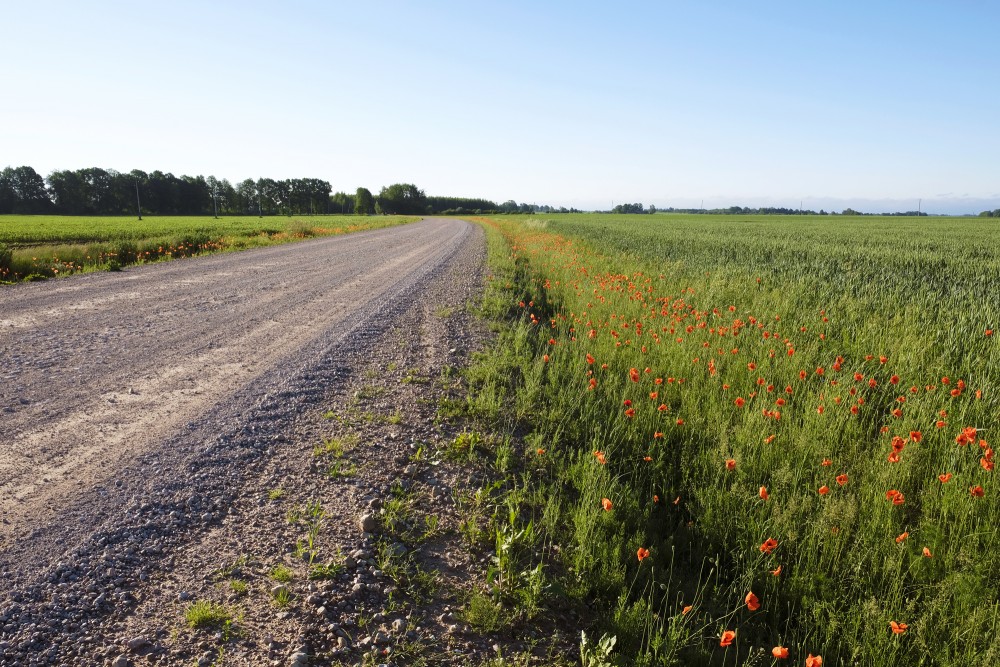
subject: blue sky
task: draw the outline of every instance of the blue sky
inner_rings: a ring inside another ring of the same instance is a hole
[[[0,166],[29,164],[41,172],[91,166],[242,178],[316,176],[344,191],[410,181],[431,194],[473,196],[591,208],[627,201],[666,206],[770,205],[835,209],[908,210],[965,213],[1000,207],[1000,52],[995,46],[1000,5],[988,2],[580,2],[169,2],[40,2],[4,7],[5,37],[0,43]]]

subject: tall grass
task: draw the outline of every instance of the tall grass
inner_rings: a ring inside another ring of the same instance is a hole
[[[401,224],[417,219],[397,216],[315,216],[307,218],[241,217],[215,219],[210,217],[148,217],[140,221],[121,217],[19,216],[0,216],[0,281],[58,277],[80,272],[121,268],[126,265],[270,245],[319,236],[334,235]]]
[[[825,665],[985,665],[998,663],[1000,516],[990,445],[998,426],[1000,355],[992,330],[1000,317],[1000,239],[982,221],[958,219],[709,218],[702,216],[555,216],[546,220],[482,219],[496,249],[487,300],[501,324],[498,345],[470,371],[472,411],[494,428],[522,434],[528,458],[540,473],[520,478],[521,513],[559,547],[542,560],[569,596],[596,606],[605,632],[617,636],[617,664],[770,664],[773,646],[788,647],[792,665],[821,654]],[[724,630],[737,631],[731,646],[719,645]],[[761,603],[754,611],[745,602],[752,591]],[[761,548],[769,538],[778,544],[769,554]],[[903,493],[896,504],[886,494],[893,490]]]

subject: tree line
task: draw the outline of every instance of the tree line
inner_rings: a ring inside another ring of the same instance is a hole
[[[143,213],[153,215],[198,215],[385,214],[413,215],[577,212],[576,209],[554,208],[546,205],[520,204],[512,200],[499,204],[487,199],[437,196],[428,196],[414,184],[400,183],[383,187],[376,197],[366,188],[359,188],[352,194],[342,191],[333,193],[329,181],[313,178],[276,180],[268,178],[248,179],[235,183],[212,176],[177,176],[159,171],[147,172],[136,170],[121,172],[112,169],[92,168],[54,171],[44,178],[30,166],[6,167],[0,173],[0,214],[122,215]]]

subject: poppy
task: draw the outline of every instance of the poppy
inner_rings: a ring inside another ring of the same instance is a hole
[[[828,458],[824,458],[821,464],[824,467],[828,467],[832,465],[832,461]]]
[[[789,651],[786,647],[780,646],[775,646],[772,650],[772,656],[777,659],[787,659],[789,656]]]
[[[634,368],[630,368],[629,375],[630,379],[634,382],[639,382],[640,376],[638,369]]]
[[[910,440],[915,443],[921,442],[922,438],[922,433],[918,431],[911,431],[909,434]]]
[[[647,462],[651,462],[652,461],[652,457],[650,456],[645,456],[643,460]]]
[[[780,575],[782,571],[782,566],[780,565],[774,570],[770,571],[773,576],[780,576]]]
[[[633,418],[635,414],[635,409],[633,408],[629,408],[625,410],[625,415],[630,418]]]
[[[650,555],[650,553],[648,549],[641,547],[637,549],[637,556],[639,563],[644,559]]]
[[[907,630],[909,626],[905,623],[898,623],[895,621],[891,621],[890,624],[893,634],[904,634]]]
[[[722,633],[720,640],[720,646],[727,647],[732,644],[736,636],[736,632],[731,630],[727,630]]]
[[[736,461],[733,459],[727,459],[725,462],[725,466],[727,470],[731,470],[735,469],[736,465]]]
[[[905,532],[905,531],[895,538],[895,540],[897,544],[901,543],[907,539],[909,535],[908,532]]]
[[[549,355],[548,354],[544,354],[546,355],[543,355],[543,361],[544,363],[548,363],[550,359]]]
[[[743,408],[745,404],[745,400],[741,397],[739,397],[735,399],[734,404],[739,408]]]
[[[773,434],[764,439],[765,444],[770,444],[774,440],[776,436]]]
[[[542,448],[538,448],[535,453],[539,456],[545,454],[546,450]]]
[[[607,498],[602,498],[601,503],[603,508],[606,512],[611,510],[613,506],[612,502]]]
[[[606,457],[604,453],[600,451],[595,451],[593,454],[600,464],[606,464]]]
[[[829,493],[829,489],[826,485],[822,485],[817,491],[819,495],[824,496],[828,494]]]
[[[817,655],[818,656],[813,656],[812,654],[808,654],[805,663],[805,667],[822,667],[822,657]]]
[[[759,548],[762,553],[770,554],[773,550],[777,548],[778,544],[776,540],[772,538],[768,538]]]
[[[654,494],[653,496],[653,500],[654,504],[658,503],[659,501],[659,496]]]
[[[970,488],[970,494],[974,497],[984,497],[984,490],[982,486],[978,485]]]
[[[904,500],[903,494],[897,490],[893,489],[886,492],[886,498],[891,501],[892,501],[894,505],[899,505],[903,504]]]
[[[922,550],[922,553],[924,557],[931,558],[934,556],[933,555],[929,548],[925,546]]]
[[[761,486],[759,490],[759,497],[763,500],[768,500],[769,498],[769,494],[766,487],[765,486]]]
[[[838,485],[843,486],[848,483],[848,476],[845,474],[840,474],[835,479]]]
[[[590,354],[589,353],[586,355],[586,359],[588,364],[592,364],[595,362],[595,358]]]
[[[750,611],[755,611],[759,609],[760,605],[758,597],[751,591],[746,595],[745,600],[746,605]]]
[[[693,609],[693,605],[688,605],[684,607],[683,606],[682,611],[681,610],[682,615],[686,615],[688,613]]]

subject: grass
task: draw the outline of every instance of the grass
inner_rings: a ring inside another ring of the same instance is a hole
[[[145,216],[141,221],[127,217],[58,216],[32,216],[4,215],[0,218],[0,281],[12,282],[27,279],[60,277],[76,273],[103,270],[116,270],[128,265],[223,251],[230,251],[403,224],[416,219],[398,216],[349,216],[271,217],[238,216],[215,219],[209,216]]]
[[[217,629],[229,627],[233,621],[233,616],[230,610],[222,605],[206,600],[197,600],[186,608],[184,615],[188,626],[193,629]]]
[[[294,578],[294,574],[291,569],[283,565],[279,564],[274,566],[269,573],[270,578],[280,583],[288,583]]]
[[[497,558],[486,575],[502,587],[493,602],[523,605],[537,564],[562,596],[591,606],[601,623],[597,636],[617,639],[607,658],[617,665],[739,665],[784,645],[797,665],[809,654],[824,656],[824,664],[989,665],[1000,659],[993,637],[1000,621],[996,591],[1000,569],[999,515],[990,444],[998,427],[1000,348],[992,331],[1000,319],[1000,238],[994,222],[985,219],[566,215],[545,219],[485,219],[492,276],[479,308],[499,330],[495,346],[470,367],[468,411],[496,443],[493,470],[503,474],[503,499],[464,498],[463,534],[471,543],[493,542]],[[719,646],[724,630],[737,631],[731,646]],[[451,444],[460,459],[477,448]],[[756,611],[745,603],[750,591],[761,601]],[[885,496],[891,489],[903,492],[898,505]],[[893,633],[890,622],[907,624],[905,633]]]

